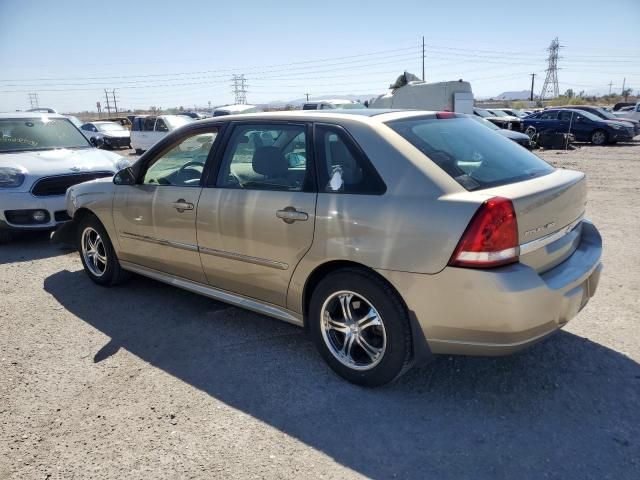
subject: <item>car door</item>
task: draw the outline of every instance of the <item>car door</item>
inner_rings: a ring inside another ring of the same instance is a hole
[[[150,137],[149,135],[150,143],[149,148],[159,141],[165,136],[169,133],[169,128],[165,120],[161,117],[157,117],[154,127],[153,132],[150,132]]]
[[[309,131],[309,127],[303,123],[262,122],[231,124],[225,149],[221,157],[218,173],[203,190],[198,207],[197,226],[201,261],[208,281],[212,286],[281,306],[286,306],[286,295],[289,282],[297,264],[313,243],[316,197]]]
[[[572,133],[577,141],[589,141],[591,133],[593,129],[593,122],[578,112],[574,111],[561,111],[558,116],[558,120],[560,124],[559,131],[563,133]]]
[[[217,138],[218,126],[189,131],[155,155],[143,166],[136,184],[117,186],[114,197],[113,214],[119,242],[121,259],[169,274],[206,284],[198,252],[196,230],[196,209],[202,189],[201,183],[204,170]]]

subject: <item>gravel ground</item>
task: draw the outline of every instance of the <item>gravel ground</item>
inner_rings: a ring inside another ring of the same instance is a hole
[[[430,365],[414,369],[391,386],[373,390],[358,388],[337,378],[324,364],[301,329],[136,276],[124,286],[108,289],[93,285],[82,271],[78,255],[49,243],[45,235],[25,236],[0,249],[0,478],[24,479],[273,478],[515,478],[640,479],[640,270],[640,184],[636,169],[640,166],[640,144],[583,148],[565,153],[545,152],[540,155],[557,166],[587,171],[590,185],[588,214],[604,234],[604,270],[597,296],[562,332],[524,352],[507,358],[440,357]]]

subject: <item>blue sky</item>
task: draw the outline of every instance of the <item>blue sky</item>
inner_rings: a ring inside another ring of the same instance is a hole
[[[562,45],[559,76],[561,92],[567,89],[608,92],[610,80],[619,92],[624,77],[628,86],[640,91],[640,0],[597,0],[520,2],[516,0],[436,2],[407,0],[399,2],[379,1],[194,1],[56,1],[0,0],[0,111],[29,108],[28,92],[38,92],[40,103],[66,111],[94,110],[96,100],[104,100],[103,88],[116,89],[119,107],[146,108],[152,105],[164,107],[233,103],[230,76],[245,73],[250,103],[300,98],[307,92],[313,95],[381,94],[403,69],[421,75],[421,39],[424,34],[427,47],[426,71],[427,81],[468,79],[477,97],[496,95],[506,90],[529,89],[531,72],[536,72],[536,92],[543,84],[547,45],[557,35]]]

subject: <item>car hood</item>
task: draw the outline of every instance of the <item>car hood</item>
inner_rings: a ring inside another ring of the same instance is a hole
[[[21,187],[11,191],[29,191],[34,182],[40,177],[71,174],[76,173],[103,171],[117,172],[118,168],[116,164],[125,158],[112,152],[94,148],[84,149],[62,149],[39,151],[4,153],[0,154],[0,161],[3,166],[21,169],[25,174],[25,180]]]
[[[529,140],[529,138],[526,134],[522,133],[512,130],[500,129],[502,130],[496,130],[496,132],[512,140]]]
[[[610,126],[616,125],[628,128],[630,127],[629,123],[622,119],[618,121],[619,120],[615,120],[603,119],[603,122]]]
[[[128,131],[114,131],[110,132],[99,132],[105,137],[113,137],[115,138],[130,137],[130,132]]]

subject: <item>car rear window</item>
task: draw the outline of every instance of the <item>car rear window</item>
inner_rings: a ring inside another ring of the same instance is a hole
[[[438,119],[431,117],[413,117],[389,122],[386,124],[411,143],[467,190],[472,191],[506,184],[546,175],[554,170],[551,166],[518,144],[466,117],[458,117],[443,119]]]

